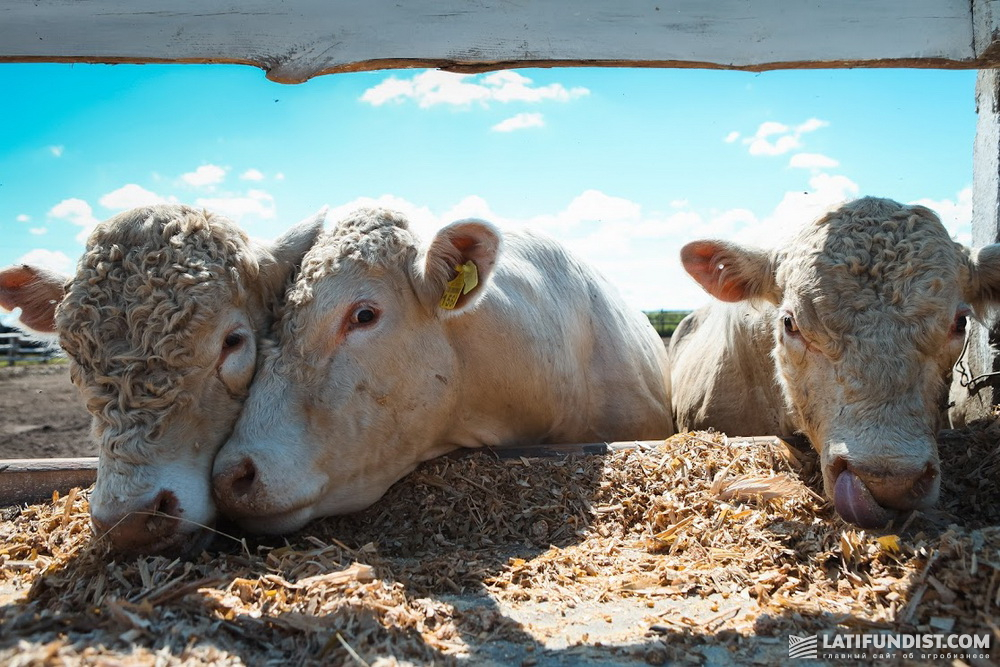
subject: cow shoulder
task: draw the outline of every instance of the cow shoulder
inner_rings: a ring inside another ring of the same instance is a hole
[[[787,434],[790,430],[783,398],[776,380],[774,363],[769,351],[773,342],[771,332],[772,308],[741,303],[731,304],[713,302],[692,314],[679,339],[671,345],[672,384],[674,415],[679,430],[694,430],[712,428],[733,435]]]

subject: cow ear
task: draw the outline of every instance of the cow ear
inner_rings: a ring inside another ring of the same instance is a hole
[[[781,295],[775,280],[776,262],[773,256],[765,251],[722,241],[702,240],[686,244],[681,250],[681,260],[685,269],[709,294],[722,301],[731,302],[763,299],[776,304],[780,301]]]
[[[423,270],[417,279],[421,300],[443,314],[464,312],[473,307],[482,296],[491,278],[501,251],[501,234],[494,226],[483,221],[471,219],[452,223],[439,231],[425,253]]]
[[[276,296],[280,296],[290,278],[299,267],[305,254],[311,248],[322,231],[328,209],[324,206],[320,211],[295,225],[261,251],[258,256],[261,273],[261,281],[266,289]]]
[[[54,271],[28,265],[18,265],[0,271],[0,307],[7,310],[21,309],[20,322],[37,332],[50,333],[55,332],[55,310],[64,297],[68,277]]]
[[[995,304],[1000,303],[1000,243],[986,246],[974,251],[973,268],[975,278],[972,282],[974,292],[966,297],[979,311],[985,304]]]

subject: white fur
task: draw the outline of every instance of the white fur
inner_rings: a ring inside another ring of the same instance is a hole
[[[448,227],[422,249],[399,215],[377,210],[357,213],[316,245],[304,261],[302,275],[290,295],[280,327],[278,347],[269,352],[253,384],[244,414],[215,462],[216,492],[221,506],[249,528],[268,533],[295,529],[313,517],[355,511],[369,505],[420,462],[457,448],[552,442],[586,442],[665,437],[673,433],[665,348],[643,314],[629,308],[602,277],[551,239],[532,233],[501,234],[485,222],[463,221],[465,240],[456,247],[449,239],[456,227]],[[454,311],[442,311],[437,303],[454,266],[473,255],[480,268],[480,286]],[[252,492],[236,498],[225,482],[245,459],[253,462],[257,476]],[[344,326],[358,303],[371,305],[382,313],[375,324],[345,331]]]
[[[836,477],[846,467],[857,471],[875,496],[898,508],[925,507],[935,501],[939,482],[936,433],[941,421],[947,379],[962,347],[962,333],[953,327],[957,317],[967,310],[966,301],[982,302],[992,300],[997,280],[990,265],[970,261],[968,251],[952,241],[932,211],[868,197],[845,205],[803,228],[789,245],[770,254],[724,242],[699,241],[681,251],[687,269],[711,293],[735,304],[714,301],[682,322],[671,345],[674,415],[680,429],[718,428],[732,435],[752,435],[805,433],[821,455],[826,492],[832,497]],[[910,486],[918,484],[922,493],[909,493]],[[795,325],[786,332],[786,317]]]

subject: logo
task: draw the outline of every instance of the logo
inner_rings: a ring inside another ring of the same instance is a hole
[[[802,659],[818,659],[818,635],[803,637],[798,637],[793,635],[789,635],[788,640],[788,650],[789,658]]]

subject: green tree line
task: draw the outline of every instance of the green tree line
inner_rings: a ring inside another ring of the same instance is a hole
[[[661,310],[659,311],[647,311],[645,313],[654,327],[661,337],[665,338],[669,338],[673,333],[679,323],[690,311],[673,311]]]

